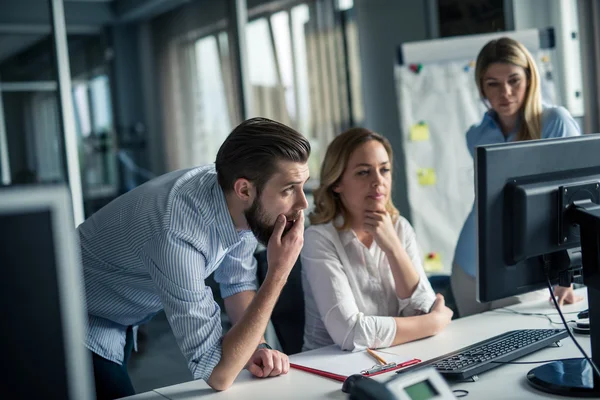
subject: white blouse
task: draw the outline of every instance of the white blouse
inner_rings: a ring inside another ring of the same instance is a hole
[[[396,335],[396,323],[393,317],[412,316],[427,313],[436,298],[423,269],[418,245],[413,228],[405,218],[399,217],[395,224],[395,229],[402,244],[420,277],[419,283],[412,295],[405,299],[398,298],[395,292],[395,284],[389,263],[385,254],[375,242],[368,248],[360,241],[352,230],[338,231],[331,223],[311,226],[305,231],[304,246],[301,253],[302,271],[302,280],[305,302],[305,325],[303,350],[309,350],[337,343],[344,350],[362,350],[366,348],[381,348],[390,347]]]

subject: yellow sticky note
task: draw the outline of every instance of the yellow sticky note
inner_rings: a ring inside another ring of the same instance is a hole
[[[423,186],[428,186],[435,185],[436,183],[436,177],[435,170],[432,168],[420,168],[417,172],[419,184]]]
[[[423,122],[419,122],[421,123],[414,124],[410,129],[410,140],[413,141],[425,141],[429,140],[429,129],[427,123]]]
[[[440,255],[437,253],[433,253],[433,252],[427,254],[424,259],[423,266],[425,272],[438,272],[443,270],[443,264],[442,264]]]

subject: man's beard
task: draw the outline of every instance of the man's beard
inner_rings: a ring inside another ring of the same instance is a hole
[[[267,247],[270,238],[274,230],[274,224],[269,224],[269,217],[260,200],[257,197],[252,204],[244,213],[247,222],[251,230],[259,242]]]
[[[263,206],[262,201],[256,198],[250,207],[244,211],[244,214],[249,227],[259,242],[265,246],[267,246],[271,236],[272,236],[275,226],[275,218],[273,223],[269,223],[270,217]],[[286,227],[282,236],[283,236],[292,228],[287,226],[287,222],[294,221],[300,217],[300,211],[292,218],[286,216]]]

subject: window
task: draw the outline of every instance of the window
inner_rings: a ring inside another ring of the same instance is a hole
[[[42,92],[28,94],[28,104],[27,109],[28,118],[25,123],[28,128],[28,142],[33,144],[33,149],[30,148],[29,155],[29,164],[34,165],[34,169],[37,173],[37,180],[44,183],[51,182],[65,182],[65,176],[63,165],[62,135],[60,133],[60,128],[58,104],[58,98],[55,92]]]
[[[354,1],[352,0],[338,0],[338,9],[341,11],[352,9],[354,5]]]
[[[351,125],[362,122],[362,111],[360,93],[360,68],[356,30],[352,13],[352,0],[343,1],[335,9],[332,1],[314,0],[257,14],[249,10],[250,19],[245,30],[250,110],[249,117],[261,116],[279,121],[295,128],[310,140],[313,149],[309,165],[313,187],[318,181],[321,161],[326,147],[333,138]],[[188,33],[178,41],[177,73],[169,84],[177,93],[173,101],[175,111],[169,119],[177,126],[173,134],[173,151],[169,157],[178,169],[213,162],[219,147],[239,117],[233,77],[226,22],[222,21],[198,31]]]
[[[115,132],[113,118],[109,75],[101,73],[87,80],[79,79],[74,81],[72,87],[74,109],[77,133],[79,140],[79,154],[84,200],[88,200],[106,197],[115,196],[119,191],[115,138]]]
[[[192,144],[192,151],[195,156],[193,163],[197,165],[206,164],[214,162],[218,149],[232,128],[228,103],[225,89],[224,76],[221,66],[221,59],[218,48],[218,37],[213,35],[198,40],[195,44],[196,68],[197,77],[196,81],[198,94],[198,126],[195,132]],[[226,35],[221,37],[221,43],[226,42]]]
[[[110,93],[108,77],[105,75],[101,75],[91,79],[89,85],[91,98],[93,121],[93,130],[96,132],[104,132],[112,130],[113,126]]]
[[[327,145],[338,134],[358,120],[352,114],[358,113],[359,120],[363,120],[359,97],[360,77],[358,46],[354,21],[350,21],[351,29],[347,31],[345,24],[349,19],[341,14],[350,12],[353,2],[346,0],[335,9],[331,7],[332,2],[322,1],[307,2],[269,14],[257,16],[248,24],[246,38],[251,89],[252,116],[264,116],[290,125],[308,137],[312,146],[312,153],[309,162],[310,173],[313,181],[309,186],[314,186],[318,180],[321,162]],[[357,96],[356,107],[350,105],[350,93]],[[349,72],[350,66],[357,67],[356,71]]]
[[[79,83],[73,82],[73,96],[76,120],[77,128],[79,137],[88,137],[92,133],[90,110],[88,96],[88,87],[87,83]]]
[[[296,88],[294,82],[294,76],[298,67],[294,66],[292,50],[290,26],[290,16],[288,12],[278,12],[270,17],[270,21],[273,34],[279,72],[279,84],[282,88],[284,92],[285,103],[288,115],[291,121],[298,122],[298,114],[296,108]]]

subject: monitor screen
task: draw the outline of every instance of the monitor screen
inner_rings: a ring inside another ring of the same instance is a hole
[[[52,231],[51,212],[47,210],[23,213],[0,214],[0,230],[3,244],[0,248],[0,258],[4,277],[0,281],[1,302],[5,321],[9,329],[3,329],[3,342],[11,344],[3,349],[3,353],[10,361],[11,377],[1,385],[8,393],[25,395],[29,389],[39,393],[52,393],[58,398],[68,398],[65,370],[59,367],[65,364],[65,354],[58,284],[56,273],[56,257]],[[32,376],[33,369],[39,372]]]
[[[0,349],[7,371],[0,375],[0,386],[3,392],[15,398],[34,398],[91,399],[94,393],[92,375],[91,358],[84,346],[85,318],[85,297],[83,293],[83,282],[76,235],[71,213],[68,191],[65,187],[45,187],[29,186],[24,188],[12,187],[0,189],[0,264],[3,274],[0,280],[0,304],[4,320]]]

